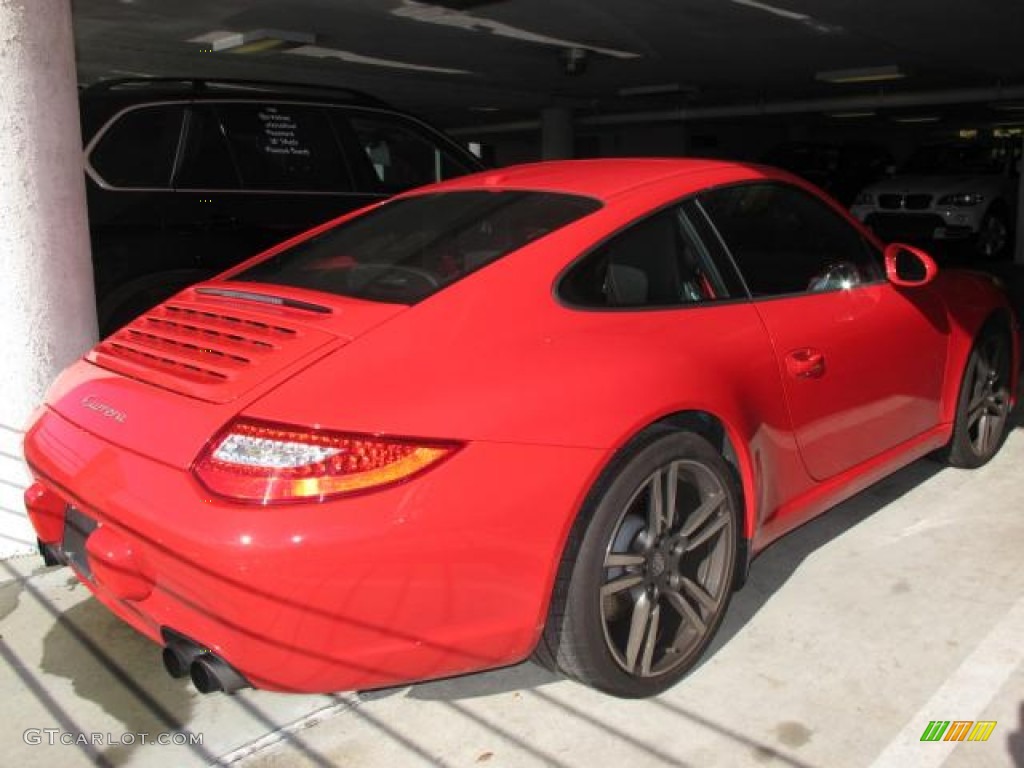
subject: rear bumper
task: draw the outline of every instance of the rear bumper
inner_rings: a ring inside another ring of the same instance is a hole
[[[232,505],[210,498],[188,473],[113,446],[46,409],[25,437],[26,456],[38,481],[98,523],[104,552],[122,552],[90,576],[76,566],[76,573],[108,608],[157,644],[165,628],[191,637],[229,662],[258,688],[292,691],[329,691],[377,687],[506,665],[530,655],[540,634],[562,546],[576,510],[606,456],[598,450],[472,443],[443,465],[404,485],[331,503],[270,507]],[[127,573],[148,588],[127,594],[114,573]],[[41,534],[42,545],[52,552],[56,543]]]

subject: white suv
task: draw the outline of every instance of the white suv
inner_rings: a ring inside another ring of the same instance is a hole
[[[912,156],[900,174],[868,186],[855,199],[850,211],[886,241],[940,241],[973,240],[975,254],[984,259],[999,259],[1009,251],[1018,184],[1014,148],[1008,145],[971,143],[948,143],[921,146]]]

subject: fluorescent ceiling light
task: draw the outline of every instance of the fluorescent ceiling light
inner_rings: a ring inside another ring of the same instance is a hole
[[[809,15],[774,6],[758,0],[729,0],[734,4],[758,10],[789,20],[800,23],[819,33],[826,34],[839,32],[843,31],[842,27],[817,20]]]
[[[365,56],[354,52],[309,45],[295,48],[286,51],[291,54],[322,59],[335,59],[349,63],[380,67],[385,68],[428,73],[452,75],[470,75],[470,71],[462,69],[431,66],[404,61]]]
[[[808,15],[773,6],[757,0],[730,0],[735,4],[759,10],[784,18],[796,21],[804,22],[812,18]]]
[[[457,10],[462,10],[469,7],[492,4],[499,2],[503,2],[506,0],[423,0],[426,4],[437,5],[453,8]]]
[[[829,117],[837,119],[853,119],[873,117],[876,113],[874,111],[866,110],[861,111],[852,111],[829,113]]]
[[[315,35],[308,33],[271,29],[260,29],[239,33],[231,33],[227,35],[210,41],[213,52],[229,52],[238,54],[247,53],[257,53],[275,50],[285,50],[299,46],[312,45],[317,41]]]
[[[491,5],[494,3],[502,3],[506,0],[422,0],[428,5],[442,5],[448,8],[454,8],[457,10],[470,7],[472,5]]]
[[[909,115],[905,116],[901,116],[893,117],[894,122],[907,124],[924,123],[933,123],[940,122],[942,117],[938,115]]]
[[[1024,101],[1009,101],[1007,102],[996,102],[989,105],[991,108],[999,111],[1004,111],[1013,112],[1024,111]]]
[[[838,84],[876,82],[896,80],[907,76],[897,65],[884,65],[886,66],[867,67],[851,69],[823,71],[816,73],[815,78],[820,81]]]
[[[232,30],[216,29],[188,39],[186,42],[212,45],[216,40],[233,35],[237,33]]]
[[[276,30],[259,30],[242,33],[230,30],[213,30],[192,38],[186,42],[203,44],[215,52],[246,53],[274,50],[312,58],[335,59],[349,63],[393,69],[429,73],[459,75],[472,74],[467,70],[426,65],[411,62],[368,56],[351,51],[315,46],[315,35],[305,33]]]
[[[402,5],[390,11],[391,15],[413,21],[456,28],[473,33],[487,33],[497,36],[565,49],[576,48],[619,59],[641,59],[641,54],[634,52],[596,46],[581,42],[547,36],[480,16],[450,9],[442,6],[430,5],[412,0],[402,0]]]

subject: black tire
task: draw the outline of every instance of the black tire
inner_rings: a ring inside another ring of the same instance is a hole
[[[984,217],[979,227],[976,243],[976,250],[979,257],[984,260],[989,261],[997,260],[1006,255],[1010,244],[1010,230],[1007,217],[1000,208],[994,207]]]
[[[734,475],[718,451],[704,437],[688,432],[661,432],[636,443],[607,470],[590,495],[575,524],[562,561],[538,657],[552,668],[585,684],[617,696],[635,698],[655,695],[676,683],[693,667],[719,627],[732,593],[740,529],[740,508]]]
[[[952,438],[939,457],[952,466],[963,468],[976,468],[986,463],[995,455],[1005,438],[1010,409],[1011,341],[1006,331],[997,327],[987,326],[978,336],[966,363],[959,391]]]

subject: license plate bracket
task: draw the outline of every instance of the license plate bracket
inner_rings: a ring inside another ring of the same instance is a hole
[[[76,508],[72,504],[66,507],[62,547],[69,564],[74,566],[78,571],[91,580],[92,574],[85,548],[88,537],[98,526],[98,522]]]

